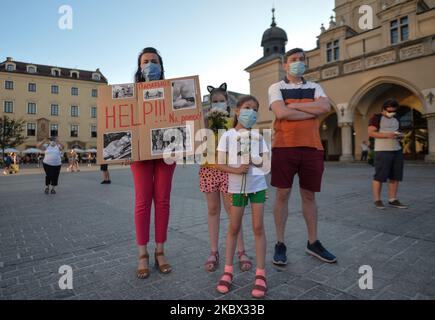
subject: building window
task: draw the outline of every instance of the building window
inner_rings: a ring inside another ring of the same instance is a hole
[[[91,128],[91,137],[93,138],[97,138],[97,127],[96,125],[92,125]]]
[[[70,136],[73,137],[77,138],[78,136],[79,126],[77,125],[71,125],[71,129]]]
[[[71,75],[72,78],[77,79],[79,78],[79,73],[76,71],[71,71],[70,75]]]
[[[56,104],[52,104],[50,110],[51,108],[51,116],[59,116],[59,106]]]
[[[91,118],[97,118],[97,107],[93,106],[91,108]]]
[[[37,112],[37,108],[36,103],[28,103],[27,113],[30,114],[36,114]]]
[[[10,72],[15,71],[15,65],[13,64],[7,64],[6,67],[6,71]]]
[[[28,86],[28,91],[31,92],[36,92],[36,83],[29,83]]]
[[[74,117],[79,117],[79,107],[77,106],[71,106],[71,116]]]
[[[74,96],[78,96],[79,94],[79,89],[75,87],[72,87],[71,90],[71,95]]]
[[[27,126],[27,136],[36,136],[36,124],[34,123],[28,123]]]
[[[15,82],[11,81],[6,80],[5,83],[5,89],[8,90],[13,90],[14,88],[14,83]]]
[[[4,113],[13,113],[13,101],[5,101],[4,104]]]
[[[100,81],[101,78],[99,74],[95,73],[92,75],[92,79],[96,81]]]
[[[60,70],[58,69],[52,69],[52,75],[56,77],[59,77],[61,74]]]
[[[327,60],[328,64],[330,62],[337,61],[340,59],[340,55],[339,40],[337,40],[327,43]]]
[[[98,90],[96,89],[92,89],[92,97],[96,97],[94,98],[98,97]]]
[[[53,137],[58,137],[59,125],[57,124],[51,124],[50,129],[50,136]]]
[[[406,16],[399,19],[394,20],[390,22],[390,30],[391,44],[396,44],[400,42],[407,41],[409,38],[409,24],[408,17]]]
[[[51,88],[51,93],[54,94],[59,94],[59,86],[56,85],[52,85]]]
[[[37,71],[36,67],[34,66],[27,66],[27,72],[30,73],[36,73]]]

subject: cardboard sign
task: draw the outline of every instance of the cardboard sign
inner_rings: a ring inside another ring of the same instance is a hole
[[[174,154],[193,155],[200,142],[195,142],[195,135],[197,131],[204,128],[204,121],[198,75],[189,77],[131,84],[100,86],[98,94],[97,106],[98,114],[98,148],[97,158],[99,164],[121,163],[126,160],[138,161],[164,158],[164,152],[170,150]]]

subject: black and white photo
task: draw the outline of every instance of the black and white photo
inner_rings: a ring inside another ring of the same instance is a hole
[[[113,85],[112,88],[112,98],[115,99],[125,99],[134,98],[135,85],[133,84],[121,84],[119,85]]]
[[[188,126],[182,126],[178,127],[153,129],[151,129],[151,156],[161,155],[166,152],[171,152],[175,153],[184,152],[192,152],[191,132],[191,128]]]
[[[196,96],[195,83],[194,79],[185,79],[181,80],[176,80],[172,82],[173,109],[175,110],[192,109],[196,108]]]
[[[143,91],[143,95],[145,96],[142,98],[146,101],[153,100],[160,100],[164,99],[164,88],[158,88],[156,89],[148,89]]]
[[[125,131],[119,132],[107,133],[103,135],[103,157],[105,161],[112,161],[126,159],[132,159],[132,135],[131,131]]]

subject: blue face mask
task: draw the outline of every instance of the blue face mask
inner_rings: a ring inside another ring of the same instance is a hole
[[[238,119],[238,120],[245,128],[249,129],[253,127],[256,123],[257,119],[257,113],[255,110],[249,109],[242,109],[240,112]]]
[[[211,107],[214,109],[215,108],[225,111],[227,111],[227,103],[225,102],[218,102],[216,103],[212,103]]]
[[[290,64],[288,72],[293,76],[296,77],[302,77],[304,74],[306,70],[306,67],[304,62],[299,61],[291,64]]]
[[[142,70],[142,74],[145,80],[148,81],[154,81],[159,80],[161,79],[162,71],[161,65],[159,64],[153,63],[151,62],[144,65],[143,64]]]

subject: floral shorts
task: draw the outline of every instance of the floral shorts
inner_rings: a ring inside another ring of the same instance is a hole
[[[212,167],[201,167],[199,172],[200,178],[200,191],[204,193],[221,192],[228,193],[228,174],[217,169]]]

